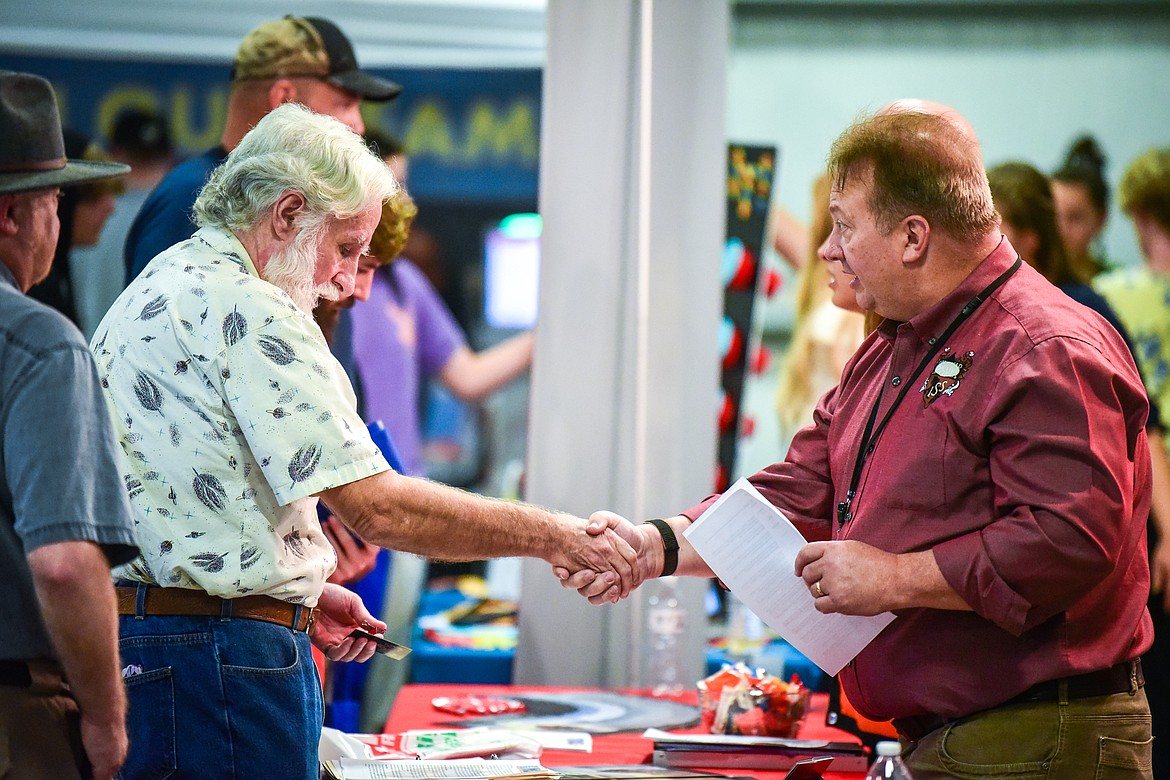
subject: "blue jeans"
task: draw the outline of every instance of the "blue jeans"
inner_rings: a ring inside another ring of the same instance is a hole
[[[316,780],[319,774],[318,749],[323,713],[321,689],[307,634],[270,623],[238,618],[160,616],[120,617],[120,652],[129,703],[130,754],[120,776],[126,780],[150,780],[156,778],[240,778],[274,777]]]

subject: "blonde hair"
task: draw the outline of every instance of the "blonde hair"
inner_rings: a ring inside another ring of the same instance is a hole
[[[418,212],[416,204],[404,189],[399,189],[383,206],[381,219],[371,238],[368,254],[378,259],[382,265],[389,263],[400,254],[407,241],[412,223]]]
[[[1133,160],[1124,173],[1118,189],[1119,203],[1124,212],[1131,216],[1139,212],[1148,215],[1166,232],[1170,232],[1170,147],[1149,149]]]

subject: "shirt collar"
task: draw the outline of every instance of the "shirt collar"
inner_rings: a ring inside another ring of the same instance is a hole
[[[997,247],[955,288],[941,300],[921,312],[904,324],[923,342],[940,336],[968,303],[1014,263],[1019,255],[1004,236]],[[882,329],[889,335],[893,328],[898,328],[899,323],[890,323],[891,329]]]
[[[216,227],[202,227],[193,235],[216,251],[228,257],[237,263],[241,271],[255,277],[260,278],[252,260],[240,241],[232,232]]]

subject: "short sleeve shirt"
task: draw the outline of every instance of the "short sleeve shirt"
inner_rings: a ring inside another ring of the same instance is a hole
[[[258,593],[313,606],[337,560],[317,521],[315,494],[389,469],[356,412],[353,391],[313,319],[299,309],[283,291],[260,278],[242,245],[230,232],[205,227],[153,260],[115,303],[95,333],[92,347],[125,461],[124,481],[134,512],[143,555],[118,573],[130,579],[172,587],[198,588],[224,598]]]
[[[422,454],[419,401],[427,379],[440,373],[457,349],[465,345],[466,341],[456,321],[424,273],[406,258],[400,258],[376,272],[368,301],[356,303],[351,311],[353,350],[362,383],[367,419],[383,421],[409,475],[423,475],[425,470]]]
[[[1134,353],[1152,400],[1163,410],[1170,409],[1170,309],[1170,278],[1154,274],[1146,267],[1122,269],[1098,276],[1093,282],[1094,288],[1104,296],[1126,329],[1134,347]]]
[[[42,622],[27,557],[28,553],[47,544],[86,540],[99,545],[113,564],[127,561],[136,554],[130,510],[122,487],[116,447],[92,359],[79,331],[60,314],[22,294],[5,266],[0,263],[0,589],[5,595],[0,601],[0,659],[50,657],[55,655]]]

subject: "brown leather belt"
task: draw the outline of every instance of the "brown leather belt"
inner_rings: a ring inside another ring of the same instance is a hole
[[[1066,687],[1068,700],[1072,700],[1126,693],[1134,694],[1145,684],[1140,659],[1133,659],[1102,670],[1038,683],[995,708],[1028,703],[1060,701],[1062,684]],[[894,719],[893,724],[900,735],[911,741],[916,742],[931,732],[961,718],[952,718],[931,714]]]
[[[307,631],[314,618],[314,609],[267,596],[257,595],[226,599],[210,595],[203,591],[180,588],[117,586],[116,591],[119,615],[128,616],[205,616],[226,619],[240,618],[257,620],[285,626],[297,631]],[[144,591],[144,597],[139,601],[139,591]]]

